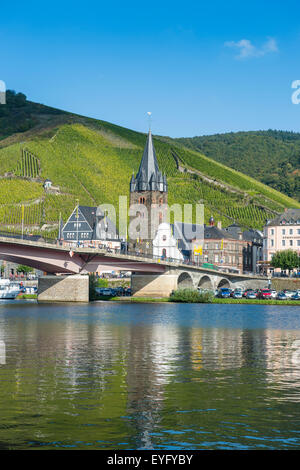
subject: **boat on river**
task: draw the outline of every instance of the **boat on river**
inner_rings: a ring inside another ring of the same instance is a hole
[[[19,283],[10,281],[9,279],[0,279],[0,300],[2,299],[9,300],[7,299],[14,300],[20,292],[20,288]]]

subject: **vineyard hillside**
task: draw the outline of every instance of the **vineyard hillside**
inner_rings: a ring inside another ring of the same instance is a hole
[[[132,174],[137,172],[146,139],[146,135],[103,121],[83,117],[30,102],[23,98],[16,105],[16,94],[12,94],[6,105],[0,106],[0,227],[2,231],[20,232],[24,213],[25,230],[30,233],[57,237],[60,216],[65,222],[78,200],[81,205],[98,205],[104,203],[111,203],[118,207],[118,195],[129,195],[129,182]],[[207,157],[195,150],[187,148],[180,142],[160,136],[153,136],[160,169],[167,174],[169,189],[169,204],[203,202],[205,206],[205,221],[212,215],[225,226],[237,222],[246,228],[255,227],[261,229],[266,219],[273,217],[287,208],[300,207],[300,203],[252,178]],[[52,187],[46,190],[43,183],[48,179],[52,181]],[[17,125],[11,116],[17,116]],[[4,120],[5,115],[10,126]]]
[[[249,175],[273,188],[300,201],[300,133],[274,130],[258,131],[232,133],[177,139],[178,142],[191,149],[198,151],[215,160]]]

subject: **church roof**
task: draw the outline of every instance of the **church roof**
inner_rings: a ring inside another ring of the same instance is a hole
[[[151,130],[149,130],[142,158],[136,178],[132,176],[130,184],[130,188],[131,192],[136,191],[144,191],[148,190],[156,191],[160,191],[167,192],[167,185],[166,176],[162,174],[159,170],[159,168],[155,150],[153,143]]]
[[[137,176],[137,179],[142,176],[143,171],[147,182],[149,182],[153,174],[156,175],[159,171],[158,163],[152,139],[151,129],[148,134],[147,139],[142,158]]]

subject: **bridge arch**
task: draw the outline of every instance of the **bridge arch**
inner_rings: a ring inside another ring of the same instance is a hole
[[[207,275],[205,275],[201,277],[198,284],[198,287],[204,289],[213,289],[213,284],[211,278]]]
[[[217,288],[223,288],[221,287],[230,288],[231,286],[230,281],[228,279],[224,278],[222,278],[218,283]]]
[[[193,280],[191,276],[188,272],[182,272],[178,277],[177,281],[177,285],[178,289],[189,288],[194,288]]]

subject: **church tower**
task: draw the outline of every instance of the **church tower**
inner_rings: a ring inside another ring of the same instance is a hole
[[[153,254],[153,249],[151,233],[156,233],[158,225],[165,221],[166,211],[164,205],[167,204],[168,191],[166,175],[161,173],[159,169],[156,155],[152,139],[151,129],[149,131],[146,143],[138,172],[135,178],[133,174],[130,183],[130,205],[135,204],[142,204],[146,206],[148,213],[148,236],[145,240],[138,238],[135,240],[129,240],[129,250],[147,254]],[[151,208],[156,208],[159,215],[152,220],[151,213]],[[161,212],[159,209],[161,206]]]

